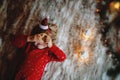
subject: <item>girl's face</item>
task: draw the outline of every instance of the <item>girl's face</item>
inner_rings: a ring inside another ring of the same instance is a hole
[[[47,47],[47,39],[48,35],[44,33],[40,33],[42,34],[38,34],[34,35],[34,44],[37,48],[42,49]]]

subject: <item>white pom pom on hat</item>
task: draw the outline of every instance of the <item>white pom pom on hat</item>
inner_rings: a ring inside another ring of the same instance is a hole
[[[46,30],[48,29],[48,20],[49,19],[45,18],[41,21],[40,27],[41,29]]]

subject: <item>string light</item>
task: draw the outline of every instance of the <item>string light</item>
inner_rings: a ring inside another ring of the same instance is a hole
[[[110,8],[111,12],[113,12],[120,11],[120,2],[119,1],[115,1],[110,3]]]
[[[90,46],[91,43],[94,38],[94,34],[95,30],[94,28],[89,28],[83,31],[82,29],[81,34],[80,36],[81,40],[82,43],[80,45],[76,44],[75,45],[75,53],[77,53],[73,56],[77,59],[78,62],[88,64],[91,62],[93,55],[93,53]]]
[[[100,11],[100,9],[96,9],[96,12],[99,13]]]

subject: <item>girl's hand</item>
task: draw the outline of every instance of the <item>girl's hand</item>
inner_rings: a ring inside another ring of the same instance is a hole
[[[27,38],[27,42],[34,42],[34,35],[32,36],[28,36]]]
[[[51,37],[49,36],[47,36],[47,40],[46,41],[48,45],[49,48],[51,48],[53,44],[52,41]]]

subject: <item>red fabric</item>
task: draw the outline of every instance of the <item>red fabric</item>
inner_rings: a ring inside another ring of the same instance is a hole
[[[44,70],[45,67],[47,63],[49,63],[51,61],[60,61],[60,62],[65,60],[66,58],[66,57],[65,53],[61,50],[55,45],[54,44],[51,48],[39,49],[33,46],[31,46],[31,43],[28,43],[28,44],[25,51],[26,58],[21,67],[21,68],[17,74],[15,80],[41,80]],[[25,35],[21,35],[21,37],[15,36],[15,37],[12,42],[14,45],[20,48],[24,47],[25,43],[26,45],[26,40],[24,39],[27,39]]]
[[[24,34],[20,35],[14,35],[14,38],[12,40],[12,44],[17,47],[19,48],[23,47],[26,43],[27,39],[27,35],[22,35]]]

